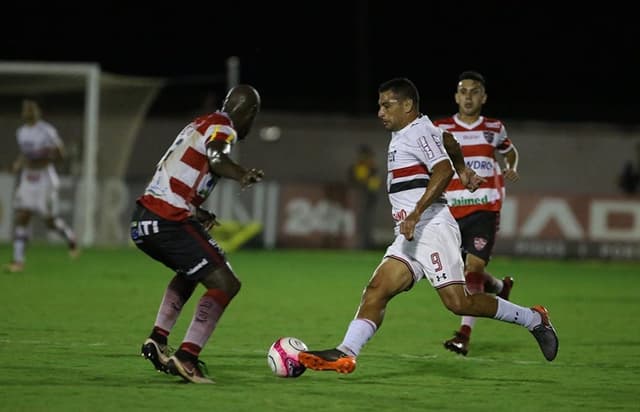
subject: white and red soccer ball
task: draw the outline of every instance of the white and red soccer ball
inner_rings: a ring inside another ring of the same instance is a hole
[[[308,350],[306,344],[299,339],[292,337],[281,337],[274,342],[269,349],[267,358],[269,366],[274,374],[280,377],[294,378],[303,374],[306,369],[298,360],[298,354],[302,351]]]

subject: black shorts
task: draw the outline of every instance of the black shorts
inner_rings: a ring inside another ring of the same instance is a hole
[[[462,252],[464,259],[468,253],[482,259],[487,263],[489,262],[499,227],[499,212],[478,211],[457,220],[460,228],[462,239]]]
[[[176,272],[187,276],[191,279],[198,280],[205,274],[216,268],[227,265],[227,261],[224,253],[214,240],[199,222],[192,218],[179,222],[163,219],[137,203],[132,215],[130,233],[131,238],[138,248],[154,259],[162,263]]]

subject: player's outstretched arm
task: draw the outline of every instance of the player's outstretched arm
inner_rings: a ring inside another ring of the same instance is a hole
[[[231,146],[227,143],[223,141],[210,141],[207,146],[207,154],[211,171],[218,176],[232,179],[238,181],[243,188],[249,187],[254,183],[261,181],[264,175],[263,171],[255,168],[247,169],[232,160],[229,156]]]

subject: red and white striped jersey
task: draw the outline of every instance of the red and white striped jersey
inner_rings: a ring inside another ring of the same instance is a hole
[[[237,141],[237,134],[230,119],[227,114],[218,111],[197,118],[187,125],[178,135],[172,144],[157,164],[156,172],[145,190],[144,194],[138,200],[142,205],[156,214],[168,220],[178,221],[189,217],[192,213],[194,207],[200,206],[209,195],[217,183],[218,177],[211,172],[208,158],[206,154],[206,144],[211,141],[224,141],[232,145]]]
[[[434,126],[427,116],[422,115],[401,130],[392,133],[388,151],[388,164],[387,189],[392,209],[392,216],[397,225],[415,208],[416,204],[424,193],[430,178],[431,170],[436,164],[442,161],[450,161],[442,142],[442,130]],[[431,218],[430,207],[422,214],[423,220]],[[446,203],[444,195],[436,202]]]
[[[480,210],[499,212],[505,195],[504,179],[498,162],[495,157],[495,150],[505,154],[513,148],[505,127],[501,121],[496,119],[481,117],[472,124],[462,123],[457,114],[452,117],[438,120],[433,123],[440,128],[453,134],[459,143],[467,166],[473,169],[478,175],[486,178],[487,182],[473,193],[464,188],[457,173],[452,179],[446,191],[446,198],[454,217],[458,219]]]

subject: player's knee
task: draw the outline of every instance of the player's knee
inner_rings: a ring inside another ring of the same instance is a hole
[[[20,210],[16,212],[14,216],[16,226],[17,225],[25,226],[26,225],[30,222],[31,214],[31,213],[27,211]]]
[[[370,282],[364,289],[362,297],[363,305],[383,306],[390,300],[392,296],[380,283],[376,282]]]
[[[239,292],[242,286],[241,282],[238,278],[234,278],[234,281],[230,284],[230,288],[227,292],[229,295],[231,299],[236,296]]]
[[[446,308],[453,313],[457,315],[463,315],[467,313],[468,304],[468,299],[464,296],[448,296],[443,302]]]

